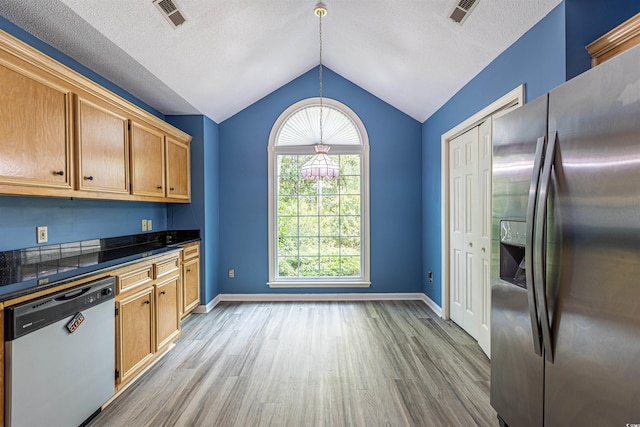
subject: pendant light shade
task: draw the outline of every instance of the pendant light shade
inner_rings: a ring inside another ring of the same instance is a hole
[[[314,147],[316,153],[314,157],[303,165],[301,171],[303,178],[320,180],[325,179],[337,179],[339,176],[339,166],[334,163],[328,155],[330,147],[323,144],[323,123],[322,72],[322,17],[326,15],[327,11],[326,6],[319,4],[314,8],[314,12],[319,18],[319,39],[320,53],[319,68],[320,108],[320,118],[319,122],[320,128],[320,141]]]
[[[318,144],[314,146],[314,148],[316,153],[314,157],[303,165],[301,171],[303,177],[309,179],[337,179],[339,176],[339,167],[331,160],[327,154],[330,149],[330,146]]]

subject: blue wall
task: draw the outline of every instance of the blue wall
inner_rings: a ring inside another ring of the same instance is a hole
[[[585,46],[640,11],[640,2],[625,0],[565,0],[519,39],[475,77],[424,123],[422,130],[423,152],[423,227],[424,231],[423,248],[423,289],[426,295],[442,307],[441,234],[441,135],[454,127],[519,85],[525,84],[527,102],[544,94],[565,81],[591,68],[591,60]],[[426,278],[429,271],[434,272],[434,282],[430,284]]]
[[[323,94],[347,105],[361,118],[369,134],[370,151],[371,288],[340,289],[345,292],[421,292],[421,238],[421,146],[420,123],[399,111],[325,67],[323,75]],[[267,287],[268,275],[268,180],[267,149],[269,134],[275,121],[284,110],[297,101],[318,95],[318,68],[314,68],[266,97],[220,124],[220,292],[225,293],[270,293],[296,291],[291,289],[271,289]],[[337,292],[334,288],[301,290],[298,292]],[[229,279],[226,273],[229,268],[235,268],[235,279]]]
[[[168,229],[199,229],[202,238],[201,247],[201,303],[206,304],[219,294],[218,285],[219,231],[219,206],[218,197],[219,176],[218,172],[219,156],[218,125],[207,117],[199,115],[190,115],[186,116],[167,116],[167,121],[173,125],[189,134],[193,137],[191,144],[191,192],[192,200],[191,204],[180,204],[170,205],[168,209]]]
[[[591,67],[591,58],[587,51],[586,46],[631,17],[640,12],[640,1],[634,0],[565,0],[566,5],[567,59],[567,80],[585,71]]]
[[[441,264],[441,135],[473,115],[521,84],[526,84],[526,97],[528,101],[539,96],[565,81],[565,8],[563,2],[512,45],[458,92],[442,107],[424,123],[422,129],[423,151],[422,169],[423,173],[423,224],[424,229],[423,252],[423,292],[436,303],[442,306],[441,297],[442,274]],[[426,278],[429,271],[434,272],[434,280],[431,284]]]
[[[90,200],[51,198],[0,196],[0,251],[40,246],[36,244],[36,226],[48,226],[48,244],[53,244],[142,233],[141,228],[141,219],[153,219],[153,231],[167,230],[166,208],[164,204],[114,201],[104,200]]]
[[[49,229],[49,243],[58,243],[141,233],[141,219],[153,219],[153,231],[166,230],[167,224],[166,205],[158,203],[124,202],[89,200],[5,196],[0,198],[0,250],[8,250],[36,246],[35,226],[46,225]],[[103,86],[160,118],[164,118],[162,114],[62,53],[26,32],[0,16],[0,28],[10,34]]]

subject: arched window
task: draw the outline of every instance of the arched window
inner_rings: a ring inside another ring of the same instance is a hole
[[[339,180],[316,181],[303,178],[299,168],[314,155],[313,145],[319,142],[320,98],[309,98],[296,103],[283,112],[273,126],[269,140],[269,287],[366,287],[370,286],[369,260],[369,146],[367,133],[360,118],[345,105],[333,99],[323,98],[323,143],[331,147],[329,155],[340,167]]]

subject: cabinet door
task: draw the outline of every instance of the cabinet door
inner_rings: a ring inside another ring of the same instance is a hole
[[[156,286],[156,344],[156,352],[169,344],[179,336],[180,332],[180,325],[178,307],[179,275]]]
[[[200,301],[200,276],[199,257],[185,262],[183,265],[183,296],[182,301],[183,307],[183,315],[186,315],[198,306]]]
[[[41,187],[49,187],[72,190],[71,164],[70,93],[62,84],[58,85],[53,77],[47,77],[44,73],[28,69],[25,64],[27,72],[17,68],[12,69],[0,64],[0,154],[0,184],[16,184]]]
[[[166,136],[167,186],[167,197],[178,199],[190,199],[190,154],[189,145]]]
[[[154,331],[153,294],[154,287],[150,287],[115,302],[118,310],[117,325],[118,336],[117,347],[117,368],[120,373],[119,382],[123,383],[134,377],[136,373],[146,365],[147,361],[153,357],[155,349]]]
[[[104,108],[78,96],[76,104],[77,131],[78,173],[77,183],[80,190],[86,190],[129,194],[129,158],[128,121],[126,117],[113,109]]]
[[[131,121],[131,172],[132,194],[136,195],[149,196],[164,197],[165,167],[164,134],[153,128]]]

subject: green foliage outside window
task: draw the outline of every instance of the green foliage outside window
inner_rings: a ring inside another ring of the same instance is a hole
[[[300,167],[312,156],[294,155],[278,155],[277,170],[278,175],[277,188],[277,209],[278,277],[361,277],[361,244],[360,155],[353,154],[332,156],[333,160],[339,162],[341,175],[338,180],[323,181],[307,180],[301,176]]]

